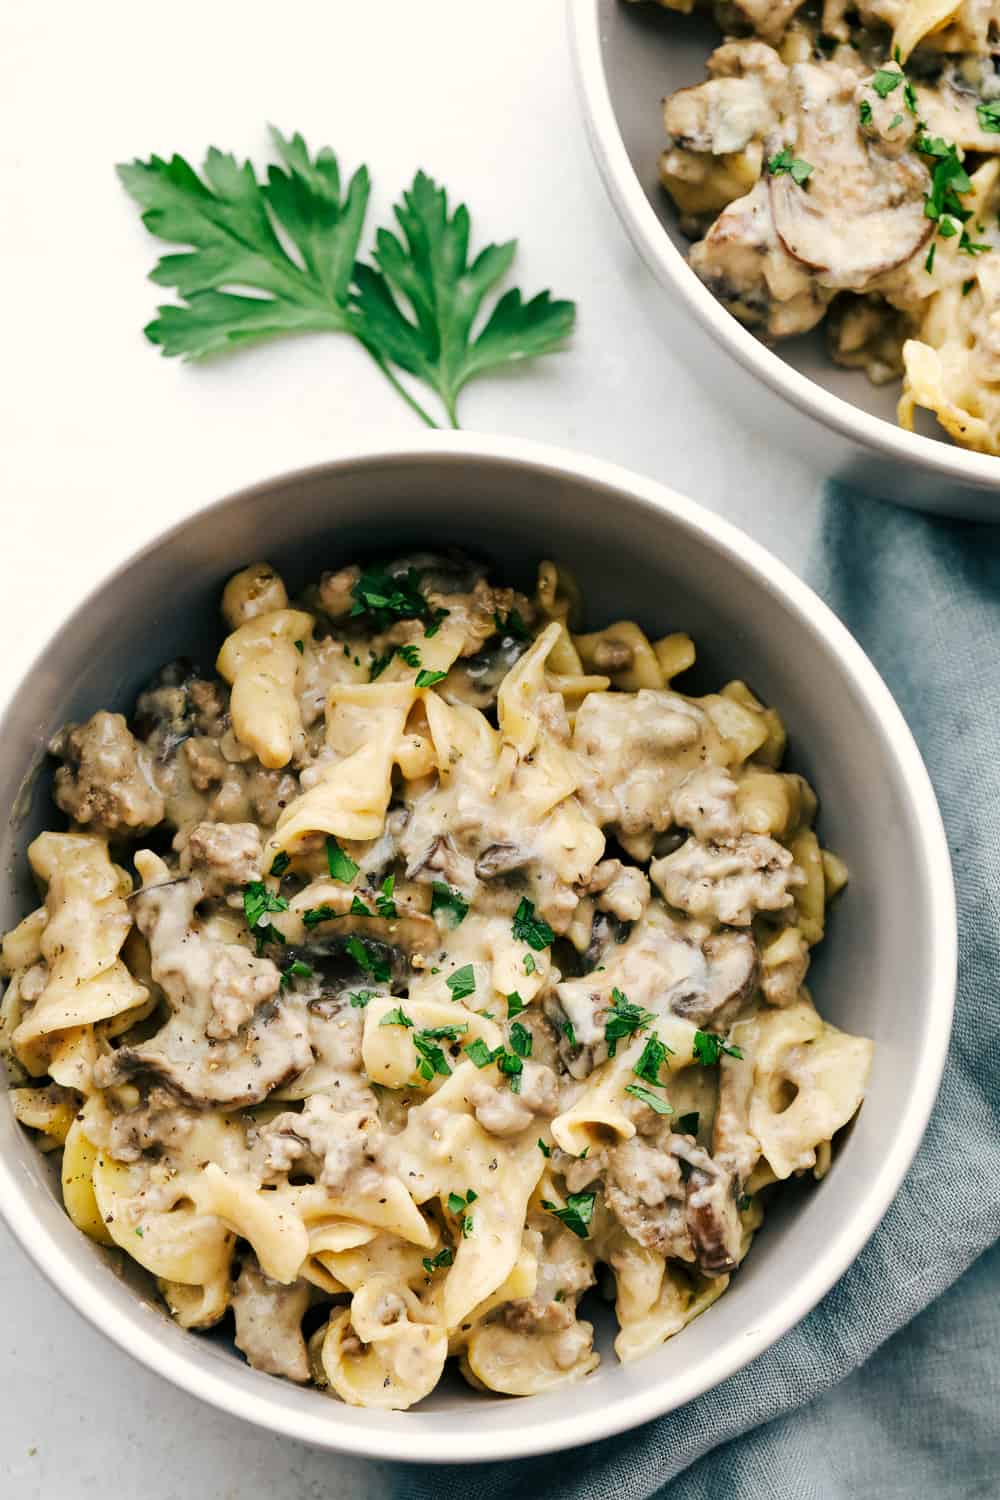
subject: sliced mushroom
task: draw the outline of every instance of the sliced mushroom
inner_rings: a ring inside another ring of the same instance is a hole
[[[698,1266],[706,1275],[715,1276],[729,1273],[737,1267],[742,1237],[742,1228],[736,1202],[737,1185],[729,1171],[720,1165],[702,1148],[693,1143],[689,1136],[672,1135],[669,1146],[670,1155],[688,1166],[685,1206],[686,1221]]]
[[[534,857],[532,851],[512,842],[499,842],[486,847],[475,861],[475,873],[478,879],[486,881],[507,874],[524,866]]]
[[[826,289],[864,291],[873,279],[912,257],[933,233],[933,223],[924,214],[924,200],[929,184],[928,172],[916,154],[888,149],[880,136],[868,137],[858,127],[857,81],[854,73],[831,64],[801,63],[790,70],[792,112],[765,148],[772,158],[786,147],[813,167],[805,183],[799,184],[791,171],[768,174],[771,209],[778,238],[791,256],[818,274]]]
[[[710,936],[704,943],[703,951],[706,962],[703,985],[689,988],[683,985],[671,995],[671,1011],[702,1027],[711,1022],[715,1028],[728,1027],[755,988],[759,966],[756,944],[751,934],[729,931],[721,931]]]
[[[312,1297],[309,1282],[300,1279],[287,1286],[264,1275],[252,1254],[244,1262],[235,1286],[232,1304],[236,1327],[234,1341],[253,1368],[301,1383],[309,1382],[310,1372],[301,1324]]]

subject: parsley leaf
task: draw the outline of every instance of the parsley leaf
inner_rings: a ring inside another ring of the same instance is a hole
[[[345,884],[349,884],[354,879],[360,867],[344,853],[334,836],[328,836],[326,840],[326,848],[328,867],[331,878]]]
[[[475,970],[471,963],[463,966],[450,975],[445,981],[451,993],[453,1001],[459,1001],[474,993],[476,988]]]
[[[351,610],[351,617],[367,616],[377,631],[384,631],[395,621],[406,619],[431,620],[433,616],[430,604],[420,589],[420,574],[411,566],[406,572],[394,575],[375,569],[363,572],[350,590],[355,601]]]
[[[375,915],[366,905],[356,893],[353,897],[351,906],[349,910],[349,915],[358,915],[370,918]]]
[[[459,892],[444,882],[434,881],[432,887],[431,910],[432,915],[442,912],[449,913],[452,925],[457,927],[463,921],[469,909],[469,904]]]
[[[507,995],[507,1019],[511,1020],[522,1012],[526,1007],[520,995],[515,991]]]
[[[418,688],[428,688],[445,679],[447,672],[422,669],[418,673],[415,680],[415,686]]]
[[[283,990],[290,985],[292,979],[297,977],[306,978],[313,977],[314,971],[308,964],[301,960],[294,960],[281,972],[280,985]]]
[[[457,1216],[461,1216],[460,1221],[463,1238],[468,1237],[473,1230],[473,1217],[465,1211],[477,1199],[478,1195],[472,1188],[463,1196],[455,1192],[450,1192],[447,1201],[449,1210]]]
[[[422,1264],[428,1275],[432,1275],[436,1270],[449,1267],[453,1264],[454,1257],[452,1249],[446,1246],[433,1257],[426,1257],[422,1258]]]
[[[274,859],[270,868],[270,875],[277,877],[282,876],[289,867],[290,863],[290,858],[287,852],[282,851],[277,854]]]
[[[976,111],[981,129],[987,133],[1000,133],[1000,100],[992,100],[987,102],[977,103]]]
[[[661,1068],[673,1050],[654,1035],[647,1039],[642,1053],[633,1067],[633,1071],[637,1076],[654,1085],[659,1086],[661,1082],[659,1074]]]
[[[873,117],[872,107],[869,101],[863,99],[859,106],[859,115],[860,123],[865,126],[871,124]]]
[[[423,1029],[414,1033],[413,1042],[420,1059],[418,1071],[426,1081],[432,1080],[435,1075],[449,1076],[451,1069],[442,1049],[437,1043],[440,1040],[457,1041],[459,1037],[467,1032],[468,1028],[466,1024]]]
[[[336,155],[327,147],[312,155],[300,134],[288,139],[272,128],[272,142],[280,160],[260,181],[252,165],[210,147],[200,176],[182,156],[119,165],[119,180],[140,207],[145,228],[163,240],[191,249],[161,257],[151,276],[158,285],[176,289],[181,304],[162,307],[144,332],[167,355],[197,359],[284,333],[315,331],[350,334],[362,344],[394,388],[429,427],[439,425],[397,379],[393,364],[422,380],[440,395],[451,425],[458,426],[456,404],[461,387],[481,372],[559,349],[574,328],[575,306],[542,293],[526,303],[517,289],[506,292],[475,339],[471,333],[486,297],[506,274],[516,253],[516,241],[488,246],[468,265],[469,213],[463,204],[449,217],[445,193],[421,171],[395,211],[403,239],[384,229],[377,233],[374,267],[357,260],[371,188],[367,168],[361,166],[343,189]],[[400,296],[414,309],[415,321],[401,308]],[[286,250],[278,230],[291,241],[295,255]]]
[[[552,1148],[544,1141],[540,1138],[538,1138],[537,1143],[538,1148],[546,1159],[551,1158],[552,1152]]]
[[[380,1021],[379,1026],[385,1026],[396,1025],[412,1029],[414,1024],[411,1018],[406,1015],[401,1006],[397,1007],[387,1012]]]
[[[258,957],[267,942],[285,944],[286,938],[273,924],[265,920],[268,914],[288,910],[288,900],[272,893],[263,881],[253,881],[244,886],[243,899],[244,914],[247,924],[254,936]]]
[[[523,962],[526,975],[530,975],[536,972],[536,966],[535,961],[532,955],[529,953],[525,955]]]
[[[643,1085],[631,1083],[624,1088],[626,1093],[635,1097],[650,1107],[659,1115],[668,1115],[673,1113],[672,1106],[664,1099],[654,1094]]]
[[[507,273],[516,252],[516,241],[487,246],[469,263],[470,214],[463,203],[450,216],[446,192],[420,171],[394,210],[401,236],[383,229],[376,234],[375,267],[363,264],[356,266],[357,306],[364,319],[366,333],[382,354],[438,391],[452,426],[458,427],[457,398],[465,383],[483,371],[559,349],[574,328],[575,308],[572,302],[552,301],[547,290],[525,303],[519,290],[510,290],[499,300],[482,330],[472,339],[472,329],[486,297]],[[408,317],[400,298],[414,310],[415,318]]]
[[[494,1055],[482,1038],[476,1038],[464,1047],[464,1052],[477,1068],[481,1069],[489,1065],[494,1059]]]
[[[885,98],[905,81],[903,72],[897,69],[877,69],[872,80],[872,87],[881,99]]]
[[[310,930],[324,921],[335,919],[339,915],[329,905],[325,904],[315,908],[308,908],[302,912],[302,920],[305,927]]]
[[[377,998],[377,992],[365,989],[361,989],[350,994],[349,998],[351,1007],[363,1009],[369,1004],[372,999]]]
[[[516,608],[511,608],[505,617],[501,616],[499,611],[494,611],[494,623],[498,633],[504,633],[518,640],[527,641],[531,638],[529,630],[519,612]]]
[[[570,1046],[576,1049],[579,1045],[572,1022],[567,1019],[562,1024],[562,1030]]]
[[[532,1033],[519,1021],[514,1021],[510,1029],[510,1044],[515,1054],[523,1059],[531,1056],[533,1041]]]
[[[534,903],[526,898],[522,898],[513,917],[513,936],[537,951],[542,951],[554,941],[555,934],[547,922],[535,913]]]
[[[388,982],[390,977],[390,967],[388,961],[381,959],[375,954],[371,952],[365,940],[352,935],[345,944],[346,950],[364,972],[368,974],[377,982]]]
[[[743,1055],[739,1047],[732,1046],[715,1033],[696,1030],[693,1040],[693,1059],[705,1067],[717,1065],[723,1053],[741,1060]]]
[[[612,1004],[606,1012],[606,1020],[604,1033],[610,1059],[616,1056],[618,1042],[633,1035],[655,1021],[655,1016],[647,1010],[632,1004],[624,993],[615,987],[612,991]]]
[[[390,875],[383,881],[380,892],[375,897],[378,915],[384,918],[393,919],[399,915],[394,898],[395,875]]]
[[[773,176],[779,176],[788,173],[799,187],[803,186],[814,169],[812,165],[803,159],[792,155],[791,148],[786,145],[780,152],[770,158],[767,164],[769,173]]]
[[[589,1237],[589,1226],[592,1219],[596,1197],[595,1192],[569,1193],[564,1207],[560,1208],[548,1200],[542,1200],[542,1207],[563,1223],[565,1227],[580,1238],[585,1239]]]

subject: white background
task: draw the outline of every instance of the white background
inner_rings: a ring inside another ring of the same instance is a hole
[[[242,484],[355,447],[411,436],[420,426],[357,347],[331,336],[285,341],[201,368],[164,360],[140,335],[159,294],[145,279],[157,249],[113,175],[116,161],[177,151],[198,163],[209,143],[265,161],[268,121],[335,147],[346,170],[366,160],[375,181],[369,225],[385,219],[391,200],[421,165],[469,203],[478,240],[520,237],[515,277],[527,294],[547,286],[579,303],[579,327],[570,352],[509,377],[479,382],[462,397],[463,425],[581,448],[653,475],[737,521],[800,570],[814,530],[822,480],[781,453],[773,435],[742,432],[689,377],[667,308],[619,229],[590,158],[574,88],[561,0],[271,0],[172,0],[170,6],[6,0],[0,15],[0,195],[4,222],[0,366],[0,502],[3,506],[0,695],[15,682],[65,613],[102,574],[172,519]],[[131,1362],[67,1307],[0,1227],[0,1494],[57,1500],[114,1493],[116,1500],[378,1498],[387,1482],[377,1467],[267,1436],[205,1408]]]

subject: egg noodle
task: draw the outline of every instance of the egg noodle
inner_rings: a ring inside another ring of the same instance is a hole
[[[532,596],[496,585],[468,558],[424,555],[327,573],[290,605],[283,579],[265,563],[238,572],[222,595],[228,633],[211,675],[174,662],[139,697],[132,720],[106,710],[56,736],[54,796],[69,830],[39,834],[27,851],[43,903],[4,938],[1,1031],[16,1115],[46,1151],[60,1151],[65,1211],[83,1233],[145,1267],[180,1325],[202,1330],[233,1314],[236,1344],[253,1366],[363,1406],[406,1409],[433,1391],[450,1356],[475,1388],[525,1396],[586,1377],[599,1360],[577,1302],[595,1283],[616,1304],[618,1357],[635,1359],[680,1330],[722,1294],[749,1248],[772,1183],[829,1169],[832,1139],[860,1106],[873,1047],[823,1021],[803,984],[844,869],[812,831],[817,800],[802,777],[780,770],[786,739],[780,718],[739,681],[697,698],[672,687],[696,656],[682,633],[651,640],[634,620],[581,634],[579,589],[565,570],[543,561]]]

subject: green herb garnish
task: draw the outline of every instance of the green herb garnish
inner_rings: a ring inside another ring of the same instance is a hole
[[[515,991],[507,995],[507,1019],[511,1020],[522,1012],[526,1008],[524,1003],[519,994]]]
[[[522,898],[514,915],[512,927],[515,939],[524,942],[535,951],[541,951],[551,945],[555,936],[554,931],[546,921],[535,913],[534,903],[527,898]]]
[[[289,905],[286,899],[272,893],[262,881],[253,881],[244,886],[243,903],[245,919],[254,937],[258,956],[262,953],[266,942],[285,944],[286,940],[281,932],[265,919],[269,914],[287,910]]]
[[[693,1040],[693,1059],[703,1066],[709,1067],[718,1064],[722,1053],[742,1060],[743,1054],[739,1047],[732,1046],[721,1037],[714,1033],[696,1030]]]
[[[660,1070],[669,1055],[672,1055],[672,1049],[654,1035],[648,1038],[638,1060],[633,1067],[633,1072],[639,1077],[656,1086],[660,1086]]]
[[[422,1264],[429,1277],[439,1269],[450,1267],[453,1263],[454,1257],[451,1248],[445,1247],[433,1257],[423,1257]]]
[[[987,133],[1000,133],[1000,99],[979,103],[975,107],[981,129]]]
[[[416,688],[429,688],[444,680],[447,675],[447,671],[435,671],[422,669],[417,675],[415,681]]]
[[[533,1041],[532,1033],[519,1021],[514,1021],[510,1029],[510,1044],[512,1049],[517,1056],[523,1059],[531,1056]]]
[[[287,852],[282,851],[277,854],[274,859],[270,868],[270,875],[277,877],[281,877],[289,867],[290,863],[290,858]]]
[[[442,912],[448,913],[453,926],[459,925],[464,919],[469,909],[469,904],[459,892],[444,882],[434,881],[432,887],[431,910],[432,915]]]
[[[476,988],[475,970],[473,964],[466,964],[447,977],[446,982],[454,1001],[459,1001],[474,993]]]
[[[888,95],[905,82],[905,76],[901,70],[878,69],[873,77],[871,86],[881,99],[885,99]]]
[[[470,218],[464,204],[449,215],[446,193],[421,171],[394,210],[401,234],[378,230],[373,266],[358,259],[370,188],[368,169],[361,167],[343,190],[336,155],[327,147],[312,156],[300,134],[289,139],[272,129],[272,140],[280,161],[259,181],[253,167],[211,147],[200,176],[180,155],[119,165],[118,178],[142,210],[143,223],[152,234],[191,250],[161,258],[151,276],[158,285],[177,289],[181,304],[162,307],[144,332],[167,355],[200,358],[285,333],[315,331],[348,334],[360,342],[398,393],[428,426],[440,425],[400,383],[395,369],[406,371],[438,393],[451,426],[458,426],[457,399],[466,382],[487,371],[560,349],[574,328],[575,304],[542,293],[525,303],[519,290],[505,292],[474,339],[472,328],[515,257],[516,241],[487,246],[468,264]],[[279,232],[291,242],[295,255],[286,250]]]
[[[596,1196],[594,1192],[568,1194],[564,1207],[559,1207],[547,1200],[542,1200],[542,1207],[562,1222],[564,1226],[581,1239],[589,1238],[589,1226],[592,1220]]]
[[[349,999],[351,1007],[365,1009],[372,999],[378,998],[378,992],[364,989],[349,993]]]
[[[624,993],[615,987],[612,991],[612,1002],[606,1014],[604,1033],[608,1049],[608,1055],[611,1059],[616,1056],[618,1042],[635,1034],[655,1021],[656,1017],[649,1011],[632,1004]]]
[[[390,875],[383,881],[380,891],[375,898],[378,915],[386,919],[395,919],[398,915],[394,897],[395,875]]]
[[[418,1069],[419,1075],[427,1081],[431,1081],[435,1075],[449,1076],[451,1069],[442,1049],[437,1043],[441,1040],[456,1041],[469,1030],[466,1024],[423,1029],[414,1033],[413,1042],[420,1059]]]
[[[859,113],[860,123],[865,126],[871,124],[873,117],[873,112],[870,102],[866,100],[862,100],[859,106]]]
[[[414,1025],[412,1019],[407,1016],[400,1005],[385,1013],[379,1023],[380,1026],[399,1026],[412,1029]]]
[[[345,944],[346,950],[359,966],[377,982],[388,982],[390,977],[390,968],[389,963],[370,951],[366,941],[356,936],[352,935]]]
[[[815,168],[802,158],[793,156],[790,147],[786,146],[768,161],[768,170],[772,176],[779,176],[787,173],[798,186],[802,187]]]
[[[328,867],[331,878],[347,885],[354,879],[360,867],[347,856],[333,836],[328,836],[326,840],[326,850]]]
[[[635,1097],[653,1109],[657,1114],[666,1115],[673,1113],[672,1106],[664,1099],[654,1094],[643,1085],[630,1083],[625,1088],[626,1093]]]
[[[552,1150],[550,1146],[540,1138],[536,1142],[538,1148],[546,1159],[551,1158]]]
[[[308,964],[301,960],[293,960],[281,973],[280,985],[282,989],[287,988],[293,978],[306,978],[313,977],[314,971]]]
[[[303,925],[310,930],[321,923],[330,920],[336,919],[339,915],[328,905],[324,904],[318,907],[305,909],[302,913]]]

